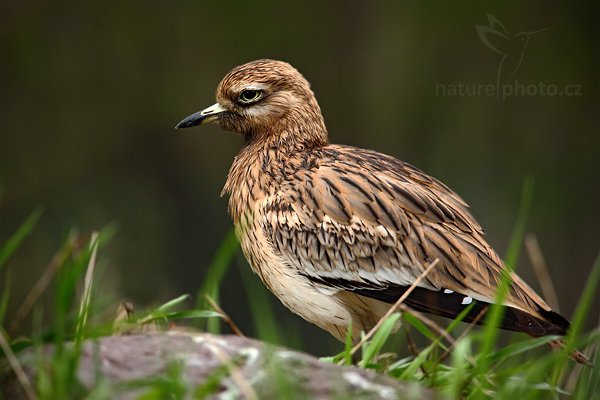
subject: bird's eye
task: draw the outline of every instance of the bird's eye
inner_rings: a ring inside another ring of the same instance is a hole
[[[256,101],[261,97],[262,93],[260,90],[258,90],[246,89],[241,92],[239,96],[239,102],[245,104],[249,104]]]

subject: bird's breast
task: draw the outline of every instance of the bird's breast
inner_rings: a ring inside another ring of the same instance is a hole
[[[292,266],[273,244],[267,232],[264,210],[269,207],[269,197],[255,203],[254,208],[243,214],[239,221],[235,224],[237,236],[242,250],[252,269],[260,278],[268,289],[292,312],[330,332],[341,340],[345,337],[345,329],[353,315],[341,300],[333,294],[338,290],[326,291],[321,289],[308,280],[304,275],[300,274],[297,266]],[[356,326],[363,326],[357,323]]]

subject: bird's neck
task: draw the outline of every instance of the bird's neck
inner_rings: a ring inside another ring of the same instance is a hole
[[[277,147],[273,147],[270,143],[262,142],[252,142],[245,145],[235,158],[229,171],[226,182],[221,195],[229,194],[229,211],[236,225],[245,213],[253,211],[255,205],[266,197],[274,194],[287,174],[291,173],[297,163],[295,156],[285,151],[288,155],[284,157],[284,152],[280,152]]]
[[[325,146],[329,144],[328,135],[326,127],[319,106],[314,97],[310,96],[304,102],[298,103],[293,107],[284,115],[273,120],[272,123],[263,125],[255,132],[249,132],[244,135],[246,140],[245,147],[249,147],[255,151],[264,151],[264,149],[276,149],[278,155],[282,158],[288,157],[293,154],[303,151]]]
[[[226,182],[221,195],[229,194],[229,211],[236,225],[237,223],[254,210],[255,206],[266,198],[273,195],[304,165],[313,165],[307,160],[312,159],[314,149],[328,144],[327,142],[316,146],[294,141],[290,133],[281,132],[279,140],[252,141],[246,144],[235,158],[229,171]]]

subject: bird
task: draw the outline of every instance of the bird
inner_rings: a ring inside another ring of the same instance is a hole
[[[437,265],[407,295],[403,303],[411,309],[453,319],[470,306],[462,321],[481,324],[481,316],[494,301],[504,273],[508,273],[511,279],[503,302],[504,316],[498,327],[536,337],[567,334],[570,322],[554,310],[523,280],[508,268],[485,239],[483,230],[470,212],[467,203],[446,185],[410,164],[376,151],[330,143],[322,112],[309,83],[300,72],[287,62],[260,58],[238,66],[229,71],[217,86],[215,104],[184,119],[176,125],[176,130],[211,123],[243,137],[244,145],[232,162],[221,196],[229,195],[228,207],[242,251],[253,270],[267,287],[289,310],[344,341],[349,333],[357,342],[361,331],[369,331],[434,261]],[[586,357],[578,353],[580,363]]]

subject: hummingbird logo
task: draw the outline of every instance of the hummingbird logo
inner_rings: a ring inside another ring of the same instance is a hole
[[[511,35],[502,23],[494,16],[488,13],[487,14],[489,25],[476,25],[476,30],[480,38],[484,45],[496,53],[501,55],[496,78],[496,89],[498,100],[500,95],[499,91],[500,83],[508,80],[514,77],[523,62],[524,54],[531,37],[536,34],[552,29],[547,28],[526,32],[521,32]]]

